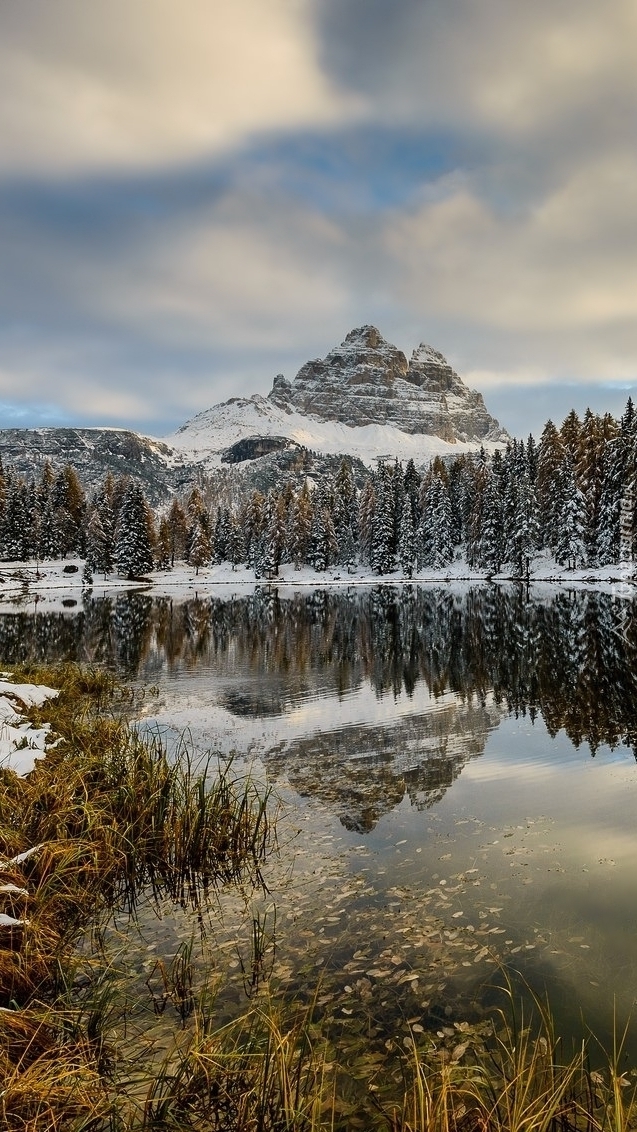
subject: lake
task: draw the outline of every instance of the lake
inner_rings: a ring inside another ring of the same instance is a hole
[[[0,652],[4,661],[67,659],[109,665],[125,679],[147,688],[141,726],[160,733],[175,752],[186,741],[190,752],[235,752],[236,767],[272,784],[280,803],[278,852],[265,869],[266,892],[221,893],[213,923],[218,969],[229,977],[218,1009],[232,1014],[264,978],[300,997],[314,994],[353,1041],[364,1036],[392,1043],[410,1029],[475,1024],[496,1001],[503,979],[548,995],[562,1032],[575,1040],[587,1025],[606,1043],[612,1036],[614,1004],[622,1025],[637,995],[637,609],[630,592],[485,585],[472,587],[360,586],[297,592],[291,587],[256,587],[243,595],[220,590],[187,602],[135,592],[87,601],[84,610],[46,614],[21,610],[0,616]],[[193,927],[170,914],[144,922],[145,947],[171,946]],[[264,962],[255,967],[251,946],[256,926],[266,947]],[[637,1062],[637,1041],[627,1051]]]

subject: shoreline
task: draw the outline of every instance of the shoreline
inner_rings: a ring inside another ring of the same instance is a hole
[[[410,578],[396,570],[382,576],[361,568],[350,573],[335,567],[320,573],[308,566],[297,571],[291,563],[282,564],[278,576],[256,578],[253,570],[243,566],[233,569],[229,563],[200,568],[198,573],[186,564],[181,564],[168,571],[154,571],[143,578],[130,580],[114,574],[108,576],[94,575],[92,586],[86,586],[82,578],[83,560],[78,558],[40,562],[9,562],[0,564],[0,612],[10,613],[34,607],[32,611],[78,612],[83,608],[86,598],[103,598],[133,591],[160,597],[199,597],[203,593],[219,590],[245,593],[260,588],[280,589],[288,592],[360,587],[371,588],[382,586],[430,586],[516,585],[535,590],[547,587],[592,589],[627,597],[635,592],[637,581],[632,565],[566,570],[550,559],[538,556],[527,579],[516,577],[505,571],[495,575],[471,569],[464,560],[456,560],[447,568],[416,573]]]

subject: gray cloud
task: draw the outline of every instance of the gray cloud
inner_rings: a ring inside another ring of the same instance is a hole
[[[0,400],[33,413],[167,430],[212,402],[237,393],[266,392],[276,371],[292,374],[307,357],[325,353],[353,325],[371,321],[407,351],[423,338],[442,349],[512,427],[514,417],[541,428],[550,388],[561,406],[570,388],[575,402],[597,398],[607,382],[610,402],[637,378],[637,246],[634,123],[637,119],[637,9],[625,0],[551,0],[530,5],[502,0],[267,0],[224,0],[218,5],[192,0],[186,12],[172,0],[27,1],[0,10]]]

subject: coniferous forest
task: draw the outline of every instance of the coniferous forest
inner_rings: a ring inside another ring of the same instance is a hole
[[[336,475],[305,476],[301,483],[289,479],[267,492],[229,490],[227,480],[201,474],[200,482],[162,511],[154,514],[137,479],[109,475],[88,499],[76,471],[70,465],[55,472],[47,462],[39,475],[28,480],[0,467],[0,556],[9,562],[78,556],[86,559],[86,577],[95,572],[136,578],[155,568],[168,570],[181,560],[196,568],[222,562],[251,566],[257,577],[274,578],[283,562],[320,571],[337,566],[347,571],[362,566],[381,576],[397,569],[408,577],[422,569],[445,569],[456,557],[488,575],[503,571],[524,578],[535,554],[549,554],[564,568],[607,566],[620,560],[620,514],[630,506],[630,529],[636,532],[634,483],[637,466],[637,415],[630,399],[621,420],[586,412],[582,421],[573,410],[558,428],[549,420],[539,441],[513,441],[504,452],[465,454],[450,460],[437,457],[423,473],[412,463],[382,463],[358,486],[349,459],[345,456]]]

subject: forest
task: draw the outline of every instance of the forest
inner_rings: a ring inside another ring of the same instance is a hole
[[[76,470],[69,466],[56,471],[46,462],[38,476],[27,479],[0,465],[0,557],[6,561],[42,560],[76,555],[86,559],[85,575],[88,585],[94,573],[138,578],[153,569],[168,570],[181,561],[195,568],[222,562],[250,566],[257,577],[274,578],[283,562],[322,571],[337,566],[348,572],[362,566],[381,576],[399,569],[406,578],[423,569],[444,569],[457,557],[489,576],[505,570],[514,577],[525,577],[536,554],[549,554],[563,568],[606,566],[620,561],[620,528],[628,509],[630,538],[635,538],[637,415],[630,399],[620,420],[587,412],[581,420],[573,410],[558,428],[549,420],[539,440],[512,441],[505,450],[434,459],[427,469],[419,472],[413,463],[382,462],[357,486],[350,460],[345,456],[336,475],[304,476],[300,483],[290,478],[269,492],[228,490],[228,480],[210,473],[162,510],[154,514],[137,479],[109,475],[88,499]]]

